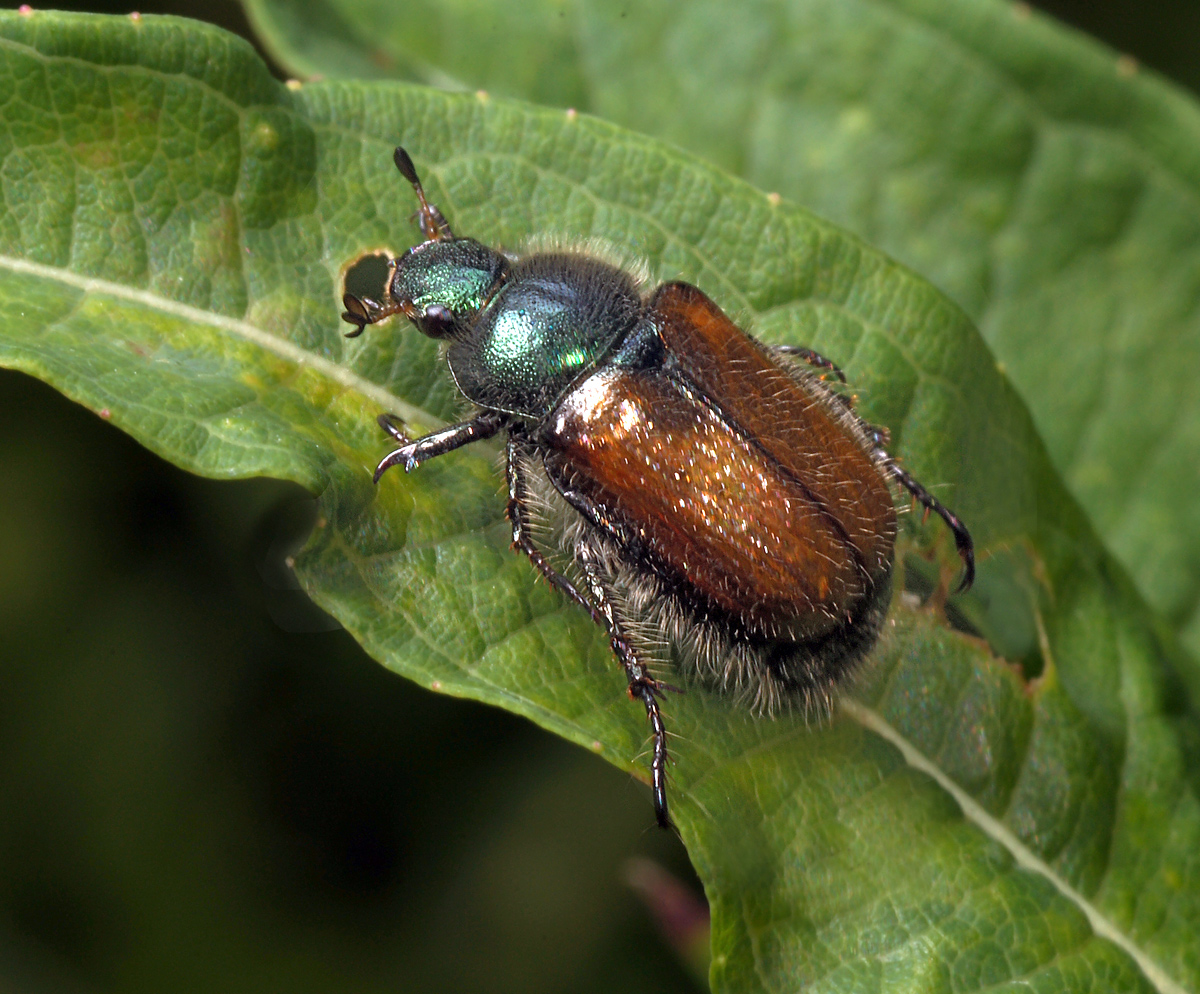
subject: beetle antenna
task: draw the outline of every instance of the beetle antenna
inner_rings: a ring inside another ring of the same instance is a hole
[[[394,152],[394,161],[397,168],[405,179],[411,183],[419,200],[420,208],[417,214],[417,219],[422,233],[427,241],[435,241],[452,240],[454,236],[448,223],[439,209],[428,202],[411,158],[404,148],[397,146]]]

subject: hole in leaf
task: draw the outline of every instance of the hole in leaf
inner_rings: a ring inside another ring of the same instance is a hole
[[[390,257],[384,252],[371,252],[360,256],[346,268],[343,280],[343,291],[358,297],[382,300],[386,292],[388,282]]]
[[[1019,665],[1026,681],[1036,679],[1044,669],[1034,614],[1035,598],[1040,597],[1040,586],[1034,578],[1032,562],[1024,550],[1010,549],[1000,551],[978,561],[975,585],[965,594],[951,597],[945,605],[946,617],[952,628],[985,640],[996,655]],[[925,604],[935,591],[940,578],[939,565],[915,553],[907,553],[904,558],[904,590]]]

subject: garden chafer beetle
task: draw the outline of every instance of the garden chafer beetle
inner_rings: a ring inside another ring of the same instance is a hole
[[[967,528],[887,453],[888,434],[856,416],[851,400],[823,378],[846,379],[834,364],[809,348],[763,345],[739,328],[698,288],[678,281],[650,288],[629,270],[586,251],[552,250],[513,257],[453,233],[442,212],[428,202],[410,156],[397,147],[394,162],[416,192],[422,242],[392,261],[382,302],[346,294],[344,319],[360,334],[366,326],[399,312],[425,334],[446,343],[446,360],[459,390],[477,408],[468,420],[411,440],[394,417],[382,415],[379,423],[400,445],[379,463],[374,479],[397,464],[410,473],[425,461],[504,432],[512,542],[547,580],[603,627],[627,680],[629,695],[644,705],[653,732],[652,785],[658,824],[668,826],[667,739],[660,699],[668,687],[651,672],[654,642],[670,644],[686,674],[766,712],[791,702],[828,709],[832,694],[874,645],[889,606],[897,519],[893,487],[902,487],[949,526],[964,566],[960,591],[974,582],[974,548]],[[550,518],[548,541],[538,541],[535,522]],[[565,549],[566,566],[553,561]]]

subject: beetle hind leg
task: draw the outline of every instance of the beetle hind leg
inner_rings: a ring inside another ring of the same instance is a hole
[[[666,771],[668,762],[667,735],[659,698],[666,687],[654,678],[644,663],[640,660],[604,579],[600,565],[591,549],[586,544],[579,550],[579,560],[587,579],[590,593],[610,639],[610,644],[628,679],[628,692],[631,699],[642,701],[652,728],[653,752],[651,763],[652,786],[656,819],[660,828],[668,828],[670,824],[666,788]]]
[[[653,747],[651,774],[655,812],[658,825],[664,829],[670,826],[666,788],[666,770],[668,759],[665,724],[658,696],[668,688],[656,680],[638,656],[618,608],[610,594],[599,563],[587,543],[582,543],[578,557],[588,584],[589,598],[550,564],[531,536],[528,509],[530,493],[524,460],[525,448],[520,433],[511,428],[506,453],[509,497],[508,514],[512,526],[513,546],[524,553],[547,581],[589,612],[593,621],[608,633],[611,646],[627,677],[629,698],[643,702],[652,729]]]
[[[789,360],[798,360],[812,367],[828,371],[843,385],[847,384],[847,379],[842,369],[825,356],[807,347],[781,344],[768,347],[772,354],[785,358],[785,366],[796,368],[796,364]],[[856,398],[824,383],[827,377],[822,375],[818,377],[828,394],[853,415]]]
[[[923,485],[897,464],[894,458],[881,448],[876,451],[888,470],[899,484],[905,488],[922,507],[936,514],[943,520],[954,536],[957,551],[964,565],[963,577],[954,593],[963,593],[971,587],[975,578],[974,544],[968,529],[957,516],[925,489]]]
[[[811,366],[829,371],[842,383],[847,383],[845,374],[834,362],[815,350],[802,346],[781,344],[770,347],[777,354],[797,358]]]

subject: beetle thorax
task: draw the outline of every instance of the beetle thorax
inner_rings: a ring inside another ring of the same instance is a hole
[[[442,337],[447,329],[423,322],[423,316],[431,307],[440,307],[461,321],[470,323],[504,276],[508,263],[504,256],[472,239],[463,238],[441,241],[426,241],[399,257],[389,284],[389,294],[398,303],[411,306],[413,318],[419,329],[433,337]]]
[[[561,396],[629,334],[643,317],[644,307],[636,282],[626,273],[597,259],[568,253],[544,253],[512,263],[502,283],[483,308],[471,328],[453,339],[447,361],[462,393],[482,406],[532,418],[545,417]]]

